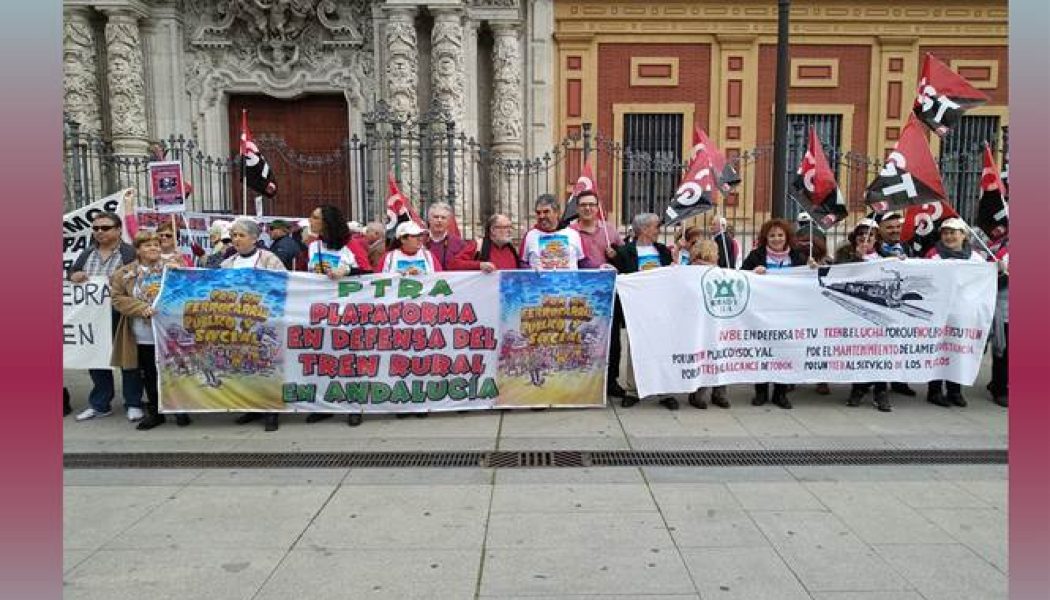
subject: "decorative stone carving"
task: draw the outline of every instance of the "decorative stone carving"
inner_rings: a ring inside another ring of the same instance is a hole
[[[255,90],[276,97],[291,97],[304,91],[343,88],[351,104],[362,110],[371,103],[374,86],[374,65],[371,4],[368,0],[182,0],[181,8],[186,24],[188,50],[192,54],[187,71],[187,89],[204,111],[213,106],[224,90],[231,88]]]
[[[470,0],[471,6],[482,8],[494,7],[495,8],[515,8],[519,6],[519,0]]]
[[[524,95],[523,87],[521,46],[519,38],[519,28],[515,25],[494,25],[493,72],[493,90],[491,104],[491,129],[494,143],[520,143],[523,129],[522,116],[522,99]]]
[[[387,96],[390,107],[395,117],[400,120],[411,121],[417,113],[418,63],[418,45],[414,19],[415,9],[391,9],[386,27],[386,63],[385,68]]]
[[[464,32],[459,12],[450,10],[437,10],[432,32],[431,71],[432,95],[433,99],[457,125],[462,121],[463,109],[466,99],[465,95],[464,50],[463,44]]]
[[[96,33],[90,20],[91,14],[90,9],[69,7],[64,11],[63,38],[63,62],[64,110],[69,117],[80,125],[81,132],[98,134],[102,131],[101,92],[98,73],[98,58]]]
[[[146,148],[147,128],[145,76],[141,34],[136,14],[124,11],[107,12],[108,19],[105,28],[107,56],[107,81],[111,128],[115,152],[123,154],[144,154]]]

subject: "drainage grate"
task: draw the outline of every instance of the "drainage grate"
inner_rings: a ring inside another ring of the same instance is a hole
[[[856,450],[776,450],[636,451],[608,451],[386,452],[219,453],[69,453],[64,455],[64,467],[68,469],[158,469],[305,468],[451,468],[455,467],[520,468],[627,466],[692,466],[701,467],[724,466],[889,465],[978,464],[1006,464],[1008,456],[1005,449],[939,450],[909,450],[860,449]]]

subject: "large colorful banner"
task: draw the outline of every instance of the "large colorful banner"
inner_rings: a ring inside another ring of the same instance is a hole
[[[92,241],[92,222],[101,212],[113,212],[124,218],[126,206],[130,207],[134,204],[135,192],[133,188],[127,188],[63,215],[63,271],[67,270],[73,263],[83,250],[87,248]],[[124,235],[126,241],[129,239],[125,230]]]
[[[109,368],[112,349],[112,319],[109,283],[105,277],[92,277],[87,281],[79,284],[63,281],[63,369],[73,369]]]
[[[166,272],[154,319],[162,410],[170,412],[240,411],[382,413],[549,406],[603,406],[615,273],[607,271],[448,273],[424,276],[369,275],[335,282],[316,274],[245,269],[174,269]]]
[[[816,269],[800,267],[760,276],[749,272],[697,266],[663,268],[618,278],[617,287],[625,315],[639,395],[693,392],[700,387],[739,383],[840,383],[890,381],[923,382],[940,378],[970,385],[977,376],[994,309],[996,290],[995,265],[954,261],[888,259],[876,262],[838,265]]]

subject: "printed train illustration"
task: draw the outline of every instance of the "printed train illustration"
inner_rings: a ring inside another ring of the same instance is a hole
[[[855,313],[867,319],[883,325],[886,319],[876,311],[848,301],[844,298],[832,296],[831,291],[856,299],[904,313],[912,317],[926,319],[932,316],[932,312],[909,303],[906,301],[922,301],[924,296],[914,291],[904,291],[904,279],[898,271],[882,268],[882,272],[891,274],[891,276],[875,280],[861,280],[826,283],[824,279],[829,273],[832,267],[820,267],[818,271],[818,283],[824,290],[825,296]]]

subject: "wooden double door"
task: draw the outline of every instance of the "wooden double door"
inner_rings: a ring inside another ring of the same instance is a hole
[[[278,190],[273,199],[264,199],[264,214],[288,217],[306,217],[315,206],[332,203],[349,215],[350,203],[350,157],[348,153],[349,123],[347,102],[341,94],[322,94],[287,100],[260,95],[235,95],[230,97],[229,105],[230,141],[231,155],[238,155],[242,110],[247,109],[248,126],[261,152],[275,174]],[[234,182],[233,212],[241,213],[242,191],[239,174]],[[255,215],[254,192],[248,190],[248,212]]]

